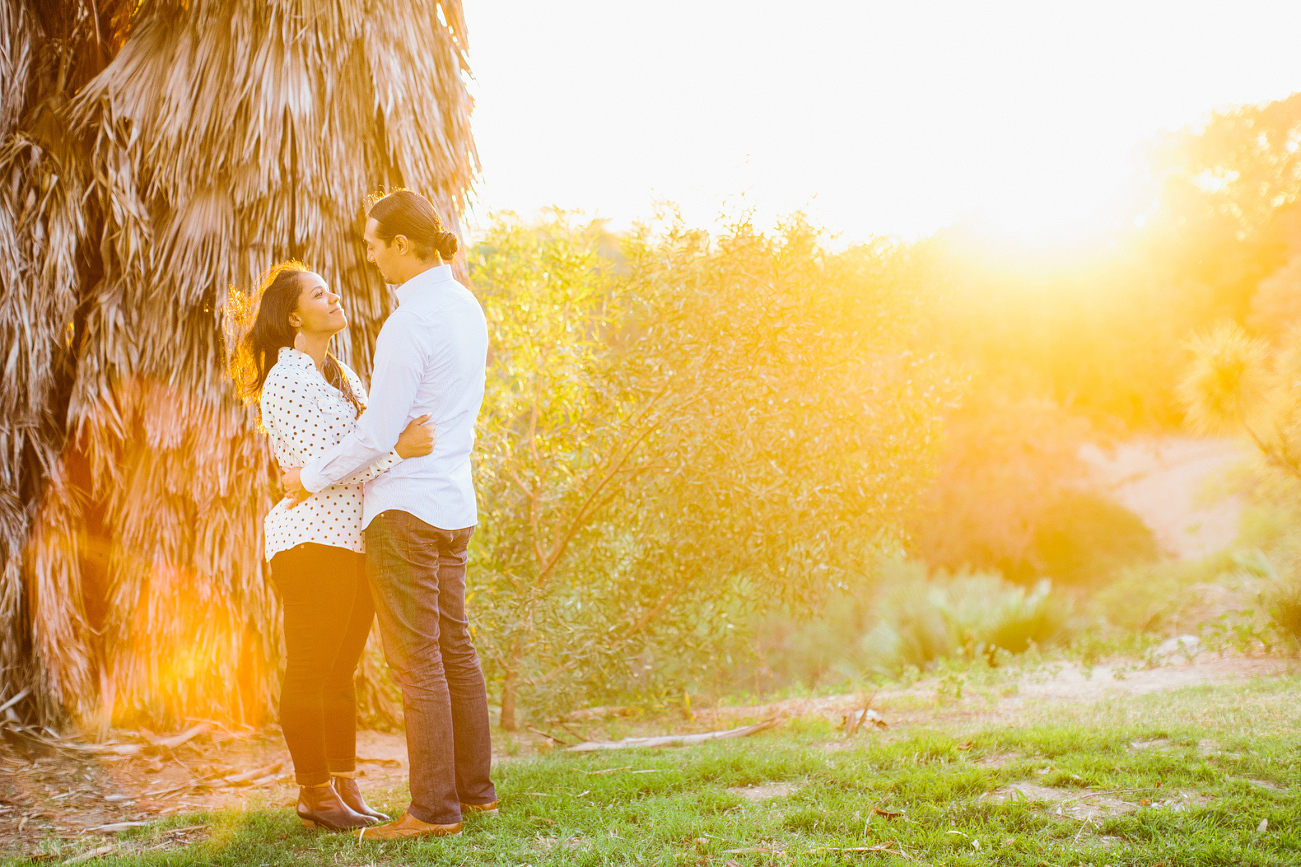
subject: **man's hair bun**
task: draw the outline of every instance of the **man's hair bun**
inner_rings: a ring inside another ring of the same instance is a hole
[[[445,260],[449,260],[453,258],[459,249],[460,245],[459,238],[453,232],[444,231],[437,237],[436,248],[440,255]]]
[[[376,221],[378,238],[390,244],[397,235],[402,234],[410,241],[417,256],[427,260],[436,252],[445,260],[450,260],[460,248],[460,240],[455,234],[446,230],[433,205],[428,199],[410,190],[398,189],[374,201],[367,216]]]

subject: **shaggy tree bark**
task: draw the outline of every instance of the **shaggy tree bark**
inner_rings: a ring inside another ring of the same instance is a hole
[[[72,55],[62,66],[30,63],[22,51],[6,55],[15,66],[44,76],[25,91],[49,93],[43,104],[16,112],[8,75],[0,92],[0,122],[8,123],[0,156],[0,268],[4,281],[0,318],[1,399],[22,404],[22,426],[4,434],[1,472],[17,497],[0,502],[5,547],[0,634],[20,636],[0,646],[4,685],[12,692],[31,682],[43,698],[33,709],[48,720],[61,708],[87,724],[139,718],[164,721],[193,716],[239,721],[258,719],[273,700],[280,631],[260,552],[261,517],[273,502],[271,458],[228,382],[225,314],[276,260],[300,256],[343,294],[353,327],[336,351],[365,373],[378,324],[391,307],[390,293],[365,263],[358,230],[367,194],[399,184],[428,194],[454,226],[478,163],[469,129],[465,25],[457,0],[400,0],[375,9],[361,0],[286,0],[249,4],[155,0],[137,4],[46,3],[10,5],[4,36],[36,57]],[[55,20],[81,21],[77,45],[42,28]],[[49,260],[38,274],[32,250],[48,246]],[[84,45],[93,45],[106,62],[94,69]]]

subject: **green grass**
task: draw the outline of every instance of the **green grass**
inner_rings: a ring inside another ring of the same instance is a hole
[[[1301,711],[1301,680],[1285,677],[1104,702],[1028,707],[1020,724],[978,725],[958,722],[846,738],[823,720],[795,720],[773,733],[676,750],[575,756],[560,754],[504,762],[495,772],[505,810],[499,818],[469,823],[461,839],[361,845],[349,836],[309,833],[281,806],[180,816],[118,836],[118,852],[91,863],[114,865],[560,865],[813,865],[909,864],[958,865],[1280,865],[1301,863]],[[987,795],[1019,780],[1057,789],[1084,805],[1100,792],[1133,805],[1132,811],[1085,821],[1056,813],[1054,804],[1029,801],[996,802]],[[207,824],[206,839],[181,849],[167,847],[168,829]],[[38,860],[4,860],[5,865],[56,863],[99,844],[79,840]],[[770,801],[750,802],[736,788],[786,783]],[[372,800],[394,811],[404,806],[404,791],[378,792]],[[889,843],[889,852],[831,851]]]

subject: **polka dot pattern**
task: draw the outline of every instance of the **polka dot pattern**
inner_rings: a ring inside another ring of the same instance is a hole
[[[263,423],[278,463],[283,467],[301,467],[328,451],[356,428],[356,410],[342,393],[328,383],[309,355],[283,346],[263,386],[260,402]],[[287,498],[276,504],[265,518],[265,556],[269,561],[275,554],[309,541],[364,553],[362,515],[364,484],[402,460],[394,452],[290,509]],[[339,365],[360,403],[364,406],[368,398],[360,380],[350,367]]]

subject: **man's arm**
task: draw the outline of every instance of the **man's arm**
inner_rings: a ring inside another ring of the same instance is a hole
[[[343,480],[391,452],[406,424],[424,373],[424,362],[405,319],[395,319],[396,313],[382,330],[377,342],[369,405],[358,421],[356,428],[337,445],[301,469],[300,479],[302,487],[311,492],[317,492]]]

